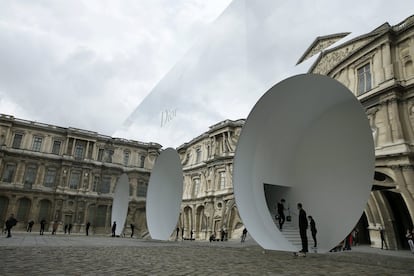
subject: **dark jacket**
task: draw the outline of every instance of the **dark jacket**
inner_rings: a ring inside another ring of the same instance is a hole
[[[308,228],[308,224],[306,212],[302,209],[300,209],[299,212],[299,228],[302,229],[306,229]]]

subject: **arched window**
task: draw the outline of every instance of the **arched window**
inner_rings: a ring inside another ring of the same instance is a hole
[[[43,219],[45,219],[47,221],[49,221],[50,215],[51,206],[51,202],[48,200],[41,200],[39,203],[39,208],[38,221],[40,221]]]
[[[106,222],[107,206],[105,205],[99,205],[97,209],[96,216],[96,226],[99,227],[105,227]]]
[[[16,216],[16,219],[21,222],[24,222],[28,220],[28,216],[31,206],[31,201],[27,198],[22,198],[18,200],[18,205],[17,203],[18,209]]]

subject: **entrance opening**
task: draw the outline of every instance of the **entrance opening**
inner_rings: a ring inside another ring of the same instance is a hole
[[[408,209],[403,198],[400,193],[388,191],[381,191],[388,202],[388,204],[392,212],[393,221],[392,222],[395,230],[395,234],[397,242],[398,249],[409,249],[409,247],[405,235],[407,229],[412,229],[413,225]]]

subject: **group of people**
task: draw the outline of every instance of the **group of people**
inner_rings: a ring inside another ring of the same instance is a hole
[[[7,238],[11,238],[11,229],[16,225],[18,221],[17,220],[14,216],[14,214],[11,214],[9,218],[6,220],[5,225],[5,233],[7,234]],[[40,235],[44,235],[45,230],[46,226],[47,223],[45,219],[42,219],[39,224],[40,224],[40,232],[39,230]],[[51,234],[54,235],[57,233],[58,225],[59,227],[59,223],[58,221],[54,221],[52,226],[52,230]],[[33,220],[30,220],[27,225],[26,230],[28,232],[32,232],[33,227],[35,223]],[[64,232],[66,235],[66,233],[70,234],[71,233],[72,225],[70,222],[69,224],[65,224],[64,228]],[[89,231],[91,224],[90,222],[87,222],[85,228],[87,237],[89,235]],[[132,229],[132,234],[133,232],[133,227]]]
[[[177,241],[179,238],[180,229],[178,226],[176,229],[176,236],[175,240]],[[181,240],[183,241],[185,239],[187,238],[184,238],[184,230],[185,232],[184,228],[181,228]],[[194,240],[194,234],[193,230],[190,230],[190,236],[189,240]]]
[[[307,230],[310,226],[311,233],[314,244],[313,248],[317,248],[317,240],[316,236],[317,232],[316,225],[315,221],[312,216],[307,216],[306,212],[303,208],[302,203],[297,203],[297,207],[299,211],[299,231],[301,239],[302,249],[298,252],[303,253],[308,253],[308,245]],[[283,226],[286,220],[285,211],[286,210],[284,205],[286,200],[282,198],[277,204],[277,217],[280,231],[283,231]],[[290,220],[290,214],[287,219]]]

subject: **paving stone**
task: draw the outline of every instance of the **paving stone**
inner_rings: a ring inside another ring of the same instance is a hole
[[[365,246],[355,247],[352,251],[320,254],[311,253],[304,257],[295,257],[289,252],[263,250],[252,240],[242,244],[238,241],[220,242],[211,243],[202,241],[167,242],[126,238],[115,238],[103,236],[57,235],[46,235],[42,236],[24,233],[15,233],[12,238],[0,237],[0,275],[155,275],[311,275],[414,275],[414,255],[407,251],[386,251]]]

